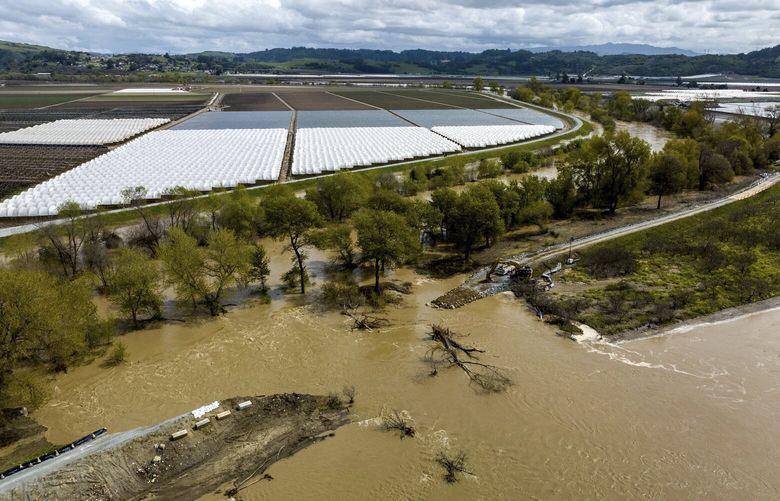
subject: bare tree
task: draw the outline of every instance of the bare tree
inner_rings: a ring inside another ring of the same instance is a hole
[[[511,384],[511,380],[497,367],[481,362],[477,355],[486,352],[481,349],[463,345],[454,339],[455,335],[450,329],[439,325],[432,325],[431,339],[434,343],[428,350],[424,358],[431,366],[431,375],[435,376],[441,368],[459,367],[468,377],[470,382],[486,392],[501,392],[507,389]]]
[[[353,310],[345,310],[343,313],[354,321],[352,330],[366,330],[370,332],[381,327],[386,326],[390,324],[389,320],[385,318],[370,315],[364,312],[360,312]]]
[[[408,437],[413,438],[416,432],[409,419],[401,413],[396,410],[391,410],[387,412],[383,412],[382,419],[382,428],[388,431],[398,431],[401,439]]]
[[[453,483],[458,481],[457,475],[461,473],[468,474],[474,474],[467,468],[467,456],[465,452],[460,451],[451,455],[442,451],[437,455],[436,460],[445,470],[444,478],[449,483]]]
[[[357,391],[354,385],[345,385],[342,390],[343,395],[345,396],[349,405],[353,405],[357,394]]]

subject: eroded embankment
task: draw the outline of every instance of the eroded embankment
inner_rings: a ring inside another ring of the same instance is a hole
[[[273,463],[290,455],[321,439],[322,434],[348,423],[348,412],[325,397],[295,394],[278,395],[231,399],[221,402],[220,409],[207,414],[211,422],[201,429],[193,430],[195,419],[189,414],[165,423],[152,431],[112,448],[91,453],[54,470],[18,481],[10,488],[0,489],[0,499],[65,499],[69,500],[150,499],[194,499],[232,481],[241,482],[257,478]],[[171,433],[187,428],[188,436],[171,441]],[[232,408],[232,415],[220,420],[215,418],[217,412]],[[238,412],[236,404],[251,399],[251,406]]]

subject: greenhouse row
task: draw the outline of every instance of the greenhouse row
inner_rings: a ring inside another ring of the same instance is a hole
[[[68,145],[84,145],[95,146],[113,144],[128,140],[142,133],[168,123],[171,120],[164,118],[139,118],[135,119],[71,119],[59,120],[0,134],[0,144]]]
[[[546,125],[496,125],[492,126],[453,126],[433,127],[431,130],[453,141],[466,148],[481,148],[522,141],[534,138],[554,132],[556,127]]]
[[[288,132],[284,129],[256,129],[252,130],[213,130],[155,131],[79,166],[0,203],[0,217],[16,217],[50,215],[56,214],[60,205],[72,200],[87,210],[102,205],[117,205],[125,203],[121,192],[127,187],[142,186],[148,190],[147,199],[157,199],[168,189],[178,186],[205,192],[216,187],[234,187],[240,184],[254,184],[261,181],[274,181],[278,179]]]
[[[458,151],[460,146],[426,129],[418,127],[354,127],[352,128],[316,128],[298,129],[296,136],[296,142],[292,168],[292,175],[308,175],[400,161]]]

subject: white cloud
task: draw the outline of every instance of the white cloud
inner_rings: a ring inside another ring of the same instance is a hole
[[[72,49],[117,52],[194,52],[204,50],[249,51],[275,47],[301,46],[396,49],[472,50],[613,42],[644,43],[713,52],[742,52],[780,43],[780,31],[777,27],[780,0],[700,0],[681,2],[670,0],[582,0],[576,3],[562,0],[416,0],[105,0],[0,0],[0,38]]]

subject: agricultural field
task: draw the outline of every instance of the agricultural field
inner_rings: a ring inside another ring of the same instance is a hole
[[[165,124],[170,120],[162,118],[144,118],[140,119],[89,119],[59,120],[0,134],[0,144],[61,145],[105,145],[119,143],[147,131]]]
[[[337,111],[302,111],[297,113],[297,127],[300,129],[307,128],[334,127],[388,127],[409,126],[410,124],[397,116],[385,110],[357,110],[353,111],[345,110],[339,110]]]
[[[88,97],[82,94],[36,94],[20,93],[6,94],[0,93],[0,110],[14,110],[33,109],[50,106]]]
[[[311,128],[299,129],[297,133],[292,168],[292,175],[309,175],[400,161],[458,151],[460,146],[422,127],[409,127],[355,127]]]
[[[366,103],[379,108],[398,110],[413,109],[452,109],[452,106],[444,104],[409,99],[384,90],[342,90],[333,92],[335,94]]]
[[[271,92],[243,92],[239,93],[230,93],[225,95],[222,99],[221,104],[223,107],[223,111],[237,112],[248,111],[286,111],[290,109]]]
[[[351,110],[372,109],[370,106],[354,102],[324,91],[317,92],[307,91],[280,91],[275,93],[283,100],[296,110]]]
[[[210,95],[205,89],[198,94],[139,92],[113,93],[65,103],[43,110],[0,110],[0,138],[33,144],[113,144],[136,135],[140,136],[96,159],[85,154],[82,161],[66,159],[50,168],[18,170],[29,174],[0,176],[2,194],[19,193],[0,203],[0,216],[21,217],[54,215],[61,203],[72,199],[88,209],[124,203],[121,191],[130,186],[145,186],[147,199],[158,199],[167,189],[179,186],[202,192],[220,188],[277,181],[282,172],[303,176],[425,158],[470,149],[513,143],[552,133],[564,124],[546,114],[458,91],[405,89],[255,87],[248,91],[233,92],[229,89],[213,89],[223,93],[222,111],[203,111],[203,103]],[[126,131],[94,126],[98,123],[118,123],[117,118],[152,125]],[[284,155],[293,114],[285,103],[297,111],[292,154]],[[176,120],[191,114],[195,115],[167,130],[148,132],[169,120]],[[23,192],[17,192],[39,181],[45,181]],[[80,132],[78,124],[93,124]],[[35,163],[34,153],[25,162]]]
[[[517,125],[518,122],[503,117],[468,109],[451,109],[440,110],[394,110],[395,113],[407,120],[419,126],[428,128],[440,126],[484,126],[507,125]]]
[[[51,178],[97,157],[109,151],[106,147],[82,146],[32,146],[0,145],[0,199]]]
[[[241,129],[256,129],[279,128],[289,129],[292,115],[292,111],[267,111],[261,112],[243,111],[241,112],[207,112],[201,113],[173,127],[174,130],[198,130]]]
[[[103,94],[87,98],[82,102],[89,103],[182,103],[205,103],[213,96],[204,94],[112,94]]]
[[[204,192],[216,187],[233,187],[278,179],[287,137],[287,129],[242,129],[238,130],[168,130],[151,132],[143,136],[0,203],[0,217],[21,217],[54,215],[63,203],[73,201],[87,209],[125,203],[122,191],[129,187],[142,186],[148,191],[143,195],[150,200],[160,198],[166,190],[178,186]]]
[[[508,108],[506,103],[476,94],[459,91],[432,90],[416,89],[404,89],[389,91],[394,94],[410,100],[420,100],[423,102],[434,102],[460,108]]]

